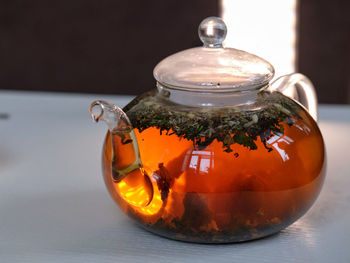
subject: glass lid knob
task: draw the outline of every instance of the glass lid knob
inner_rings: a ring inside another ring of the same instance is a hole
[[[225,39],[227,32],[227,28],[224,22],[221,18],[215,17],[209,17],[205,19],[204,19],[199,26],[198,31],[199,36],[204,45],[204,47],[213,47],[218,48],[222,47],[222,43]]]

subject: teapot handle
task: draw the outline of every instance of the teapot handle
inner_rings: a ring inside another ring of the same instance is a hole
[[[317,121],[317,98],[316,93],[314,87],[312,83],[305,75],[298,73],[294,73],[285,75],[278,78],[272,82],[269,88],[270,92],[276,91],[280,92],[288,97],[289,97],[303,105],[308,111],[315,121]]]

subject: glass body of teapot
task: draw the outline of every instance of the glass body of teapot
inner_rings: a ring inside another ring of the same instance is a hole
[[[269,84],[270,75],[261,77],[259,86],[251,82],[243,88],[239,78],[212,81],[215,85],[195,87],[198,76],[179,79],[183,74],[172,73],[172,78],[168,77],[165,69],[158,65],[155,74],[158,84],[157,89],[138,96],[123,109],[103,101],[93,102],[90,111],[95,121],[104,120],[109,128],[104,145],[102,157],[103,174],[108,190],[121,209],[145,228],[160,235],[179,240],[204,243],[220,243],[246,241],[273,234],[293,223],[309,209],[318,195],[324,181],[326,160],[324,142],[314,117],[315,97],[306,78],[299,74],[284,76],[282,80]],[[220,49],[215,42],[225,30],[221,21],[210,18],[200,26],[200,35],[206,46],[200,52],[215,52]],[[215,38],[204,39],[202,31],[208,28],[208,21],[214,23]],[[284,95],[288,89],[294,92],[294,97]],[[176,84],[167,82],[168,79],[176,79]],[[173,61],[166,61],[167,68]],[[255,78],[248,77],[249,82]]]

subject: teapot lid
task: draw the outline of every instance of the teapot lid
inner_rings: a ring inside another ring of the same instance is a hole
[[[225,48],[221,45],[226,36],[227,30],[226,26],[222,19],[215,17],[208,17],[202,21],[198,29],[198,33],[200,38],[203,43],[203,47],[197,47],[178,52],[163,59],[154,69],[153,73],[156,80],[162,85],[175,89],[206,92],[244,90],[261,87],[267,84],[272,78],[274,74],[274,68],[269,62],[257,56],[241,50],[230,48]]]

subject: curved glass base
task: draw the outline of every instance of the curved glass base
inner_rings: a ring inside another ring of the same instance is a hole
[[[256,240],[268,237],[277,234],[282,230],[289,226],[291,224],[287,224],[285,227],[277,226],[271,226],[264,229],[259,229],[259,233],[252,233],[248,231],[244,231],[233,233],[226,232],[220,231],[213,233],[204,232],[200,233],[192,234],[178,232],[173,229],[159,229],[152,226],[144,225],[137,222],[137,225],[141,228],[153,234],[157,235],[161,237],[166,238],[177,241],[193,243],[206,244],[224,244],[246,242]]]

